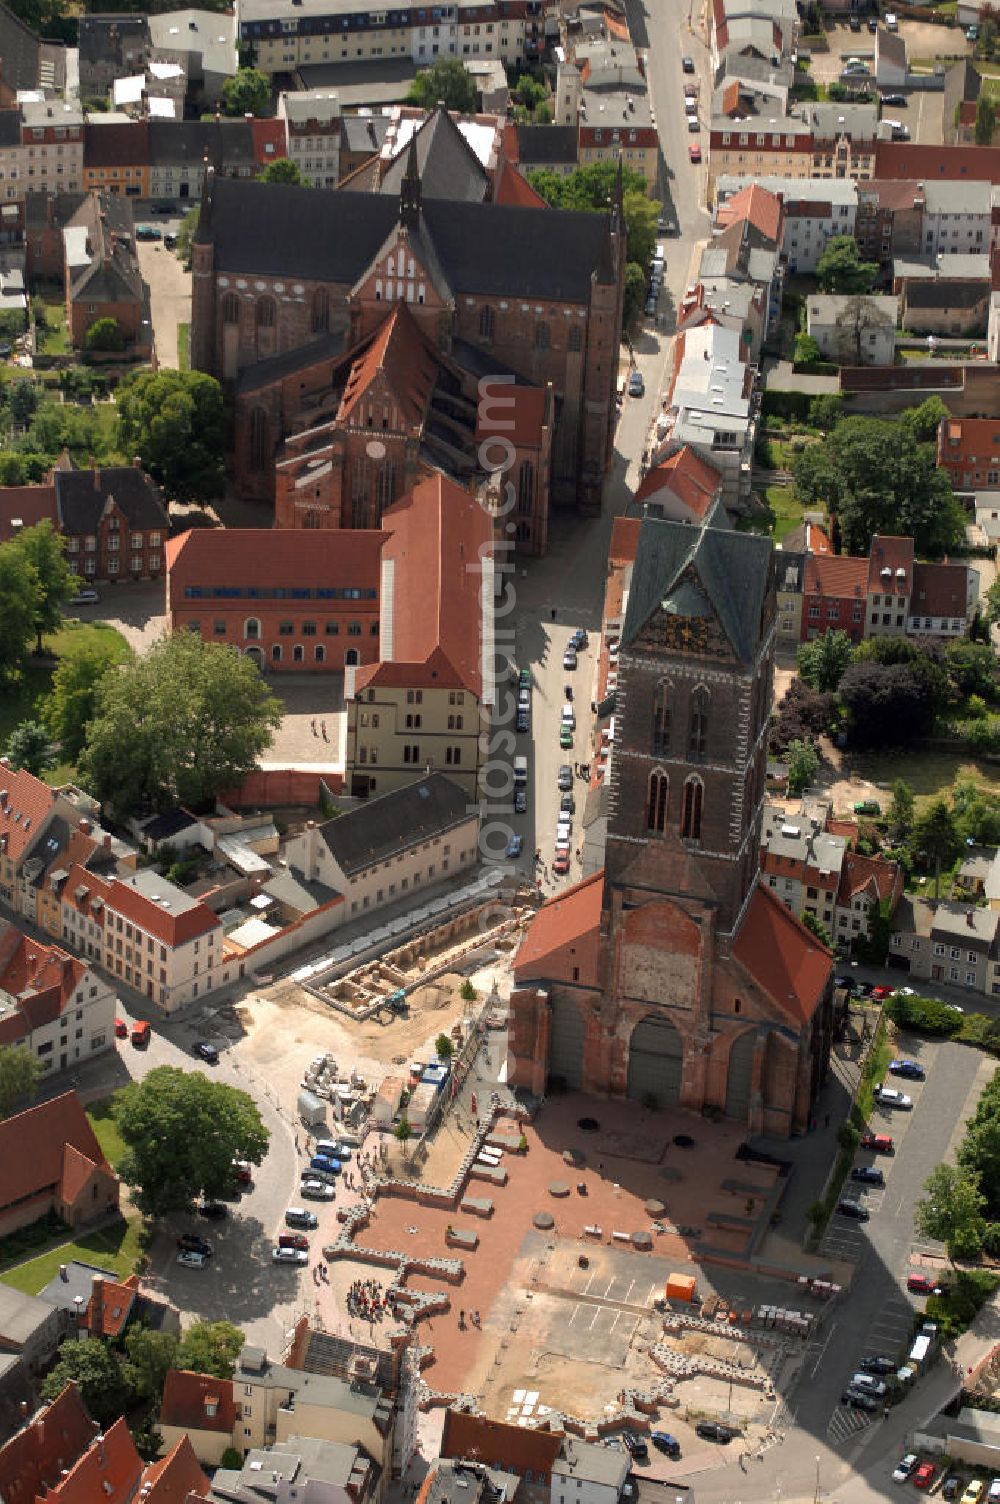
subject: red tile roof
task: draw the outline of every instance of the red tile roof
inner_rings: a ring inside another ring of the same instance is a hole
[[[170,911],[132,886],[134,879],[115,877],[106,884],[108,910],[139,927],[145,932],[169,947],[180,946],[202,935],[222,927],[218,916],[207,904],[199,902],[177,912]]]
[[[210,1481],[200,1466],[189,1438],[181,1437],[166,1457],[146,1466],[143,1472],[139,1496],[140,1504],[184,1504],[190,1496],[207,1497],[211,1487]]]
[[[96,1167],[111,1172],[76,1093],[70,1091],[0,1122],[0,1163],[5,1167],[0,1186],[0,1209],[63,1185],[67,1155],[79,1154],[90,1167],[88,1174]],[[71,1178],[75,1171],[71,1163]]]
[[[832,955],[809,930],[765,887],[757,886],[732,948],[732,956],[757,983],[779,1009],[798,1024],[808,1023],[824,993],[832,970]]]
[[[837,556],[819,556],[810,553],[805,559],[803,596],[820,596],[841,598],[854,597],[861,599],[865,596],[868,568],[868,560]]]
[[[259,119],[254,117],[250,122],[255,162],[265,168],[270,162],[287,156],[285,122],[277,118]]]
[[[370,392],[374,401],[397,403],[407,426],[416,427],[422,424],[438,375],[437,362],[426,338],[417,325],[405,302],[401,301],[389,312],[365,351],[354,362],[338,409],[337,422],[349,420]]]
[[[54,485],[44,485],[0,488],[0,542],[8,540],[23,528],[28,528],[48,519],[55,526],[58,522]],[[16,522],[20,525],[16,528],[12,525]]]
[[[853,851],[848,851],[844,854],[836,902],[841,906],[849,903],[854,896],[870,890],[880,903],[892,895],[901,876],[898,864],[883,859],[865,856]]]
[[[867,587],[869,593],[884,591],[888,582],[882,578],[882,571],[887,569],[891,572],[893,593],[900,595],[909,594],[913,576],[914,544],[911,538],[896,536],[872,535],[869,554]],[[899,569],[904,572],[901,578],[898,573]]]
[[[494,202],[501,205],[512,205],[520,207],[547,208],[547,203],[531,186],[523,176],[510,161],[504,161],[494,191]]]
[[[175,608],[184,603],[184,589],[195,586],[207,591],[223,586],[260,587],[379,588],[380,559],[385,533],[378,530],[325,530],[222,528],[189,530],[166,543],[170,598]],[[263,598],[245,602],[248,615],[273,612],[288,613],[288,600]],[[211,596],[205,595],[205,610],[211,609]]]
[[[38,941],[24,934],[14,926],[0,920],[0,987],[14,999],[16,1006],[0,1022],[0,1042],[8,1042],[55,1020],[70,1003],[78,986],[87,973],[87,965],[55,946]]]
[[[474,1461],[524,1476],[530,1472],[535,1482],[540,1481],[547,1487],[551,1484],[551,1468],[559,1453],[563,1440],[562,1432],[534,1430],[449,1408],[446,1412],[439,1450],[440,1457]]]
[[[721,226],[727,226],[742,220],[747,220],[776,246],[779,242],[783,210],[780,197],[756,183],[736,193],[720,206],[717,215],[717,223]]]
[[[913,586],[910,605],[910,615],[957,619],[964,619],[968,608],[968,573],[966,565],[942,563],[918,563],[913,566]]]
[[[386,537],[383,558],[394,565],[391,641],[382,640],[384,663],[426,665],[438,687],[466,688],[478,697],[482,695],[482,576],[477,561],[492,551],[492,519],[474,496],[439,473],[417,484],[382,515]]]
[[[894,212],[913,209],[915,198],[921,197],[923,193],[923,185],[920,181],[890,178],[877,178],[858,185],[863,199],[874,193],[880,209]]]
[[[964,178],[971,182],[1000,183],[1000,147],[967,145],[936,146],[878,141],[875,148],[875,178],[918,180],[955,180]]]
[[[0,1497],[11,1504],[32,1504],[44,1494],[46,1488],[57,1484],[63,1470],[68,1470],[86,1450],[98,1428],[86,1412],[77,1386],[71,1382],[37,1417],[18,1432],[0,1449]]]
[[[495,389],[496,394],[492,400],[488,397],[477,404],[476,445],[494,437],[499,437],[519,448],[542,448],[545,423],[550,420],[548,392],[545,388],[514,384]],[[503,462],[503,456],[499,450],[493,454],[492,446],[488,446],[483,455],[483,461]]]
[[[111,1338],[119,1336],[128,1323],[139,1287],[139,1276],[133,1275],[120,1282],[95,1276],[92,1282],[91,1292],[80,1324],[93,1334]],[[99,1295],[100,1299],[99,1318],[95,1324],[95,1303]]]
[[[25,770],[15,770],[9,766],[7,759],[0,759],[0,849],[12,862],[17,863],[37,838],[57,799],[54,791]]]
[[[50,1486],[46,1500],[52,1504],[129,1504],[138,1491],[143,1467],[124,1417],[120,1417],[101,1437],[96,1438],[87,1451],[70,1469],[68,1475]]]
[[[648,472],[636,492],[635,501],[644,501],[665,490],[678,498],[698,520],[704,519],[711,507],[721,484],[721,474],[689,446],[685,446]]]
[[[212,1376],[185,1370],[170,1369],[166,1376],[159,1416],[160,1422],[187,1431],[232,1432],[237,1413],[231,1380],[220,1380]],[[210,1414],[208,1407],[214,1402],[214,1414]]]
[[[596,986],[598,982],[600,923],[604,886],[604,870],[594,874],[547,901],[536,913],[514,960],[515,984],[534,978],[579,982],[583,986]]]
[[[642,523],[642,518],[630,518],[618,516],[614,519],[609,550],[609,562],[616,564],[623,564],[635,562]]]

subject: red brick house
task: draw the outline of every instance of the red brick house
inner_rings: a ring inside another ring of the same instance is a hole
[[[848,557],[808,554],[805,559],[803,579],[803,605],[801,625],[801,641],[808,641],[824,635],[827,631],[841,630],[847,633],[853,643],[860,643],[865,635],[868,573],[868,561]]]
[[[6,1235],[54,1211],[72,1228],[82,1227],[119,1209],[119,1184],[100,1147],[76,1093],[70,1091],[0,1122],[0,1161],[5,1167],[0,1187],[0,1235]]]
[[[75,470],[66,457],[57,462],[41,486],[0,488],[0,542],[18,535],[22,530],[47,519],[65,539],[69,564],[88,583],[161,578],[165,571],[165,546],[169,531],[169,516],[160,490],[139,465]]]
[[[939,426],[937,442],[937,465],[947,472],[956,491],[989,490],[1000,489],[1000,418],[945,418]]]
[[[898,636],[954,638],[964,635],[976,596],[978,577],[964,564],[915,561],[913,540],[905,537],[874,535],[867,559],[807,554],[803,571],[801,641],[813,640],[831,630],[844,630],[855,643],[874,636]]]
[[[85,349],[87,333],[94,323],[105,318],[115,319],[125,339],[125,356],[144,361],[152,356],[153,335],[148,288],[142,277],[133,238],[112,220],[98,195],[90,194],[70,220],[63,231],[64,257],[63,269],[67,319],[74,349]]]

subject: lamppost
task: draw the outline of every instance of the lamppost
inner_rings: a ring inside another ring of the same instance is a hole
[[[816,1478],[814,1496],[814,1504],[819,1504],[820,1496],[820,1465],[821,1459],[818,1453],[815,1457],[816,1474]]]

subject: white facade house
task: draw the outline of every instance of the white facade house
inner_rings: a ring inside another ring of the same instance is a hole
[[[807,298],[807,333],[815,339],[825,360],[848,366],[881,366],[894,364],[895,333],[898,316],[899,298],[886,295],[848,296],[840,295],[812,295]]]
[[[923,249],[925,255],[987,253],[992,237],[992,188],[989,182],[949,181],[927,181],[924,186]]]
[[[4,1046],[23,1045],[35,1055],[46,1077],[67,1069],[78,1069],[82,1062],[113,1047],[116,994],[105,979],[86,964],[57,947],[33,939],[6,922],[0,921],[0,1043]]]
[[[858,204],[858,185],[850,179],[802,179],[791,177],[766,176],[753,178],[758,185],[781,198],[784,208],[784,228],[781,248],[789,274],[813,273],[829,240],[835,236],[853,236]],[[721,175],[716,182],[716,196],[719,204],[748,186],[746,178],[733,175]]]
[[[303,181],[316,188],[335,188],[340,176],[341,112],[339,96],[334,90],[315,89],[280,94],[276,115],[285,121],[287,154],[299,168]]]
[[[551,1470],[551,1504],[619,1504],[631,1467],[629,1455],[624,1450],[584,1442],[574,1437],[566,1437]]]

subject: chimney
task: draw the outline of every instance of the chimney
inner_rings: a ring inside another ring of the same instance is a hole
[[[91,825],[88,819],[82,818],[78,822],[78,829],[84,834],[89,834],[91,829]]]
[[[68,1270],[66,1264],[60,1264],[59,1269],[59,1273],[61,1280],[68,1283]]]
[[[90,1306],[90,1335],[97,1338],[103,1336],[103,1276],[95,1275],[92,1280],[92,1292]]]

